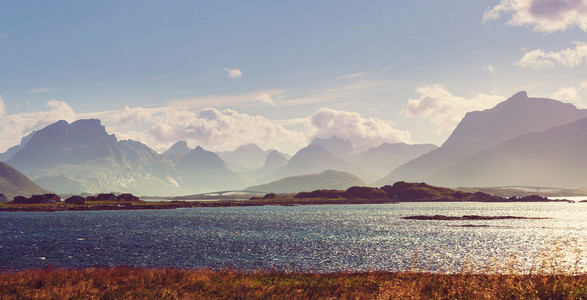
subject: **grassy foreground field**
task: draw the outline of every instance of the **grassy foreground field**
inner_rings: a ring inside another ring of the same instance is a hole
[[[0,298],[5,299],[233,299],[442,299],[587,299],[587,275],[551,275],[457,274],[446,274],[407,272],[395,272],[341,273],[319,274],[264,272],[239,272],[231,270],[217,271],[205,270],[149,269],[125,267],[108,268],[24,270],[26,271],[0,273]]]

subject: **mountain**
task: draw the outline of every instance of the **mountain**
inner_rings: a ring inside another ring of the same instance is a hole
[[[523,135],[509,140],[498,145],[478,152],[460,160],[452,167],[438,171],[428,178],[427,181],[446,186],[534,186],[572,188],[587,188],[587,182],[587,131],[587,118],[540,132]]]
[[[174,143],[169,149],[162,154],[163,156],[170,157],[181,157],[192,151],[192,149],[188,147],[187,142],[185,141],[179,141],[175,143]]]
[[[85,185],[83,181],[81,181],[62,175],[56,176],[47,176],[36,178],[33,182],[44,188],[51,188],[60,193],[67,194],[81,194],[91,189],[91,186]]]
[[[130,140],[124,141],[118,141],[114,135],[109,135],[98,119],[77,120],[70,124],[65,121],[59,121],[36,132],[26,145],[11,158],[7,162],[33,179],[40,179],[50,189],[56,192],[67,192],[63,185],[66,181],[58,176],[64,176],[75,179],[70,188],[75,190],[81,185],[91,193],[110,191],[135,193],[140,195],[165,193],[178,194],[191,192],[191,190],[181,188],[181,179],[171,160],[157,153],[142,143]]]
[[[407,162],[433,150],[439,147],[435,145],[429,144],[423,144],[387,143],[383,143],[379,146],[368,150],[362,153],[353,156],[349,158],[349,162],[362,167],[381,177],[385,175],[402,164]]]
[[[287,177],[267,184],[252,186],[245,189],[247,190],[263,192],[286,193],[295,193],[303,191],[311,191],[321,189],[330,189],[345,190],[352,186],[366,186],[365,182],[356,176],[350,173],[330,170],[328,170],[318,174],[304,175],[289,177]]]
[[[442,146],[404,164],[394,170],[386,177],[378,181],[376,185],[390,184],[400,180],[411,181],[421,181],[439,170],[451,167],[460,159],[479,151],[495,146],[510,139],[526,134],[538,132],[569,123],[587,117],[587,110],[580,110],[571,104],[561,102],[556,100],[541,98],[529,98],[525,92],[519,92],[503,102],[488,110],[471,112],[467,113],[447,140]]]
[[[26,176],[17,170],[13,168],[6,163],[0,162],[0,192],[6,195],[9,200],[12,200],[13,197],[20,195],[29,197],[33,194],[40,194],[49,193],[49,191],[42,188],[33,182]]]
[[[0,161],[5,161],[11,158],[23,148],[34,135],[36,132],[35,130],[28,135],[22,138],[20,143],[21,144],[10,147],[6,152],[0,154]]]
[[[345,159],[353,155],[354,153],[354,147],[350,141],[341,139],[336,136],[332,136],[331,138],[327,139],[315,138],[311,141],[310,145],[320,145],[329,152],[337,157]]]
[[[177,168],[186,185],[199,192],[213,191],[218,189],[225,190],[243,188],[247,184],[237,174],[229,169],[226,164],[216,153],[205,150],[198,145],[196,148],[179,159],[177,164]]]
[[[288,161],[286,157],[281,153],[276,150],[273,150],[268,153],[266,157],[265,162],[261,168],[251,171],[245,173],[245,178],[249,178],[250,182],[254,182],[263,177],[267,176],[282,167],[286,165]]]
[[[255,144],[249,143],[240,146],[233,151],[226,151],[217,153],[227,164],[232,169],[238,171],[253,170],[262,167],[265,160],[267,154]]]
[[[285,177],[319,173],[328,170],[332,170],[348,172],[356,175],[367,180],[374,180],[375,176],[362,168],[352,164],[334,155],[322,146],[317,144],[311,144],[300,150],[290,159],[286,165],[271,174],[268,178],[263,179],[267,181],[279,179]]]

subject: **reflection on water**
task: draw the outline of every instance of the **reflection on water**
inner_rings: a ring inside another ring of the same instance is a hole
[[[334,205],[283,207],[277,206],[230,208],[195,208],[171,210],[124,211],[0,213],[0,269],[40,268],[45,266],[74,267],[126,265],[155,267],[218,268],[231,267],[244,270],[263,269],[327,272],[333,271],[404,270],[414,266],[424,270],[457,270],[469,261],[477,265],[503,263],[514,259],[517,266],[527,270],[537,265],[536,260],[551,260],[546,255],[553,253],[568,260],[569,267],[576,262],[576,255],[582,255],[578,268],[585,268],[587,248],[587,205],[562,203],[404,203],[376,205]],[[455,216],[468,215],[546,217],[551,219],[537,220],[435,221],[403,220],[404,216],[437,214]]]
[[[587,196],[572,196],[566,197],[562,196],[564,197],[548,197],[548,199],[555,200],[571,200],[576,202],[580,201],[587,200]]]

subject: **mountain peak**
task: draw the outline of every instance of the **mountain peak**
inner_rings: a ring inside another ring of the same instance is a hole
[[[94,119],[77,120],[71,124],[63,120],[57,122],[49,125],[35,133],[21,150],[8,160],[10,164],[24,171],[31,169],[62,163],[75,163],[113,155],[113,150],[116,146],[117,141],[114,135],[110,135],[106,132],[105,127],[101,125],[100,120]]]
[[[451,167],[462,158],[519,136],[542,131],[551,128],[576,121],[583,118],[587,118],[587,110],[577,109],[574,105],[551,99],[528,97],[526,92],[521,91],[511,97],[488,110],[468,112],[442,146],[423,155],[395,169],[385,180],[388,184],[396,179],[417,181],[424,180],[436,171]]]
[[[240,151],[262,151],[260,152],[264,151],[254,143],[248,143],[241,145],[236,149],[235,148],[235,152]]]
[[[216,153],[234,170],[238,170],[242,171],[249,170],[253,170],[261,167],[266,157],[266,152],[261,149],[257,144],[253,143],[247,143],[239,146],[233,151],[224,151]]]
[[[179,157],[184,155],[190,152],[192,149],[189,148],[186,141],[179,141],[175,143],[168,149],[168,150],[163,153],[164,156],[177,156]]]
[[[276,150],[272,150],[272,151],[268,153],[265,162],[265,166],[272,166],[277,165],[281,166],[287,164],[287,159]]]
[[[351,157],[354,153],[354,148],[352,144],[349,140],[344,140],[340,138],[334,135],[326,139],[315,137],[309,145],[319,145],[332,154],[338,157],[343,158]]]
[[[500,142],[527,133],[536,132],[577,120],[586,116],[587,112],[583,110],[578,110],[574,105],[556,100],[544,98],[530,98],[525,91],[521,91],[490,109],[482,111],[475,111],[467,113],[444,144],[443,146],[456,147],[462,147],[464,142],[477,144],[479,149],[486,146],[495,145]],[[481,146],[481,140],[488,141]]]
[[[513,95],[505,101],[523,100],[529,98],[526,91],[520,91]]]

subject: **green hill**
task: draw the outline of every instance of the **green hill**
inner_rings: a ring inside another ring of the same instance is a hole
[[[49,192],[36,184],[23,174],[17,170],[2,162],[0,162],[0,192],[6,195],[9,200],[18,195],[29,196],[33,194],[41,194]]]
[[[365,186],[366,184],[358,177],[350,173],[338,171],[328,170],[318,174],[303,175],[288,177],[275,181],[271,182],[267,184],[252,186],[246,189],[254,191],[280,193],[294,193],[304,191],[310,191],[320,189],[331,189],[344,190],[352,186]]]

